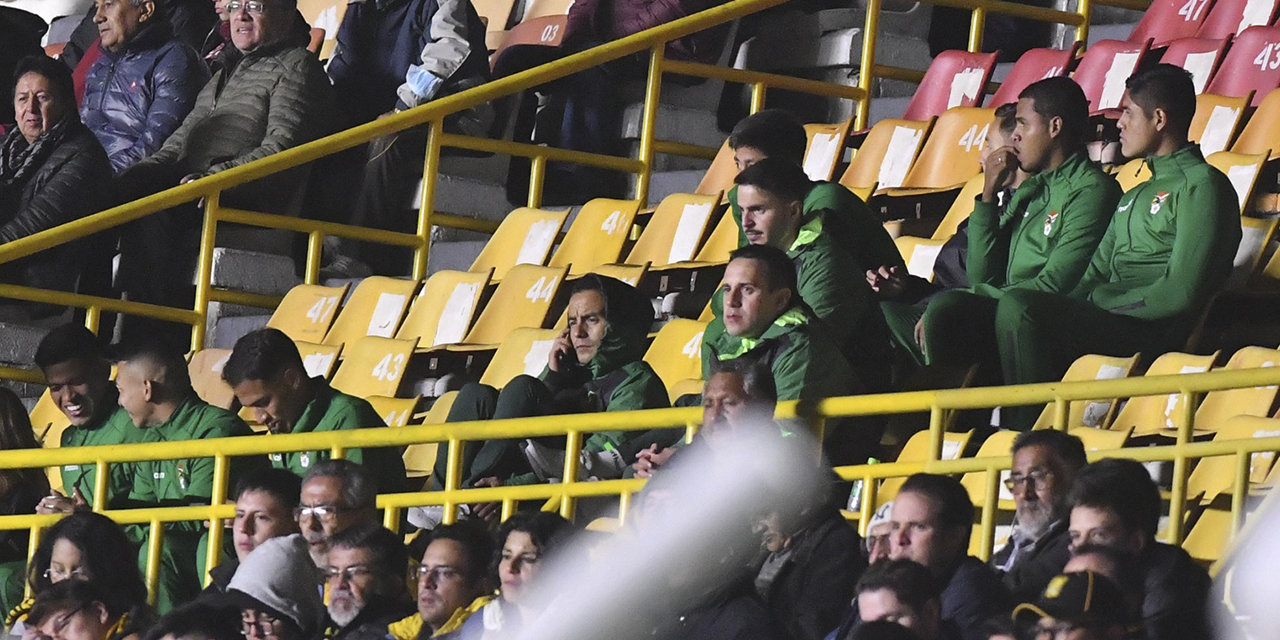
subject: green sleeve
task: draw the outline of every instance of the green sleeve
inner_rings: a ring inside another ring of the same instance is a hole
[[[779,402],[815,397],[810,378],[818,378],[818,372],[812,370],[810,366],[811,362],[806,349],[799,349],[794,346],[784,352],[774,361],[772,369],[777,391],[777,398]]]
[[[825,251],[825,256],[805,256],[799,275],[798,286],[801,298],[824,324],[833,341],[842,348],[850,339],[852,331],[861,324],[861,318],[876,304],[875,297],[865,279],[850,276],[857,273],[848,257],[842,259],[838,250]]]
[[[1240,240],[1238,201],[1230,184],[1222,174],[1214,170],[1209,180],[1191,181],[1186,192],[1181,194],[1175,210],[1175,235],[1171,252],[1164,274],[1149,284],[1135,287],[1133,282],[1120,282],[1102,285],[1093,290],[1090,299],[1099,306],[1110,311],[1148,320],[1159,320],[1182,316],[1195,311],[1212,295],[1221,282],[1215,275],[1225,276]]]
[[[154,474],[159,462],[152,461],[150,462],[138,462],[133,464],[133,484],[126,498],[127,502],[151,505],[158,503],[159,499],[157,493],[156,482]]]
[[[892,237],[862,199],[841,184],[828,182],[818,182],[811,190],[805,201],[805,220],[821,214],[825,232],[850,255],[858,273],[884,266],[897,266],[905,269],[905,262]]]
[[[368,468],[376,478],[380,493],[405,491],[406,485],[406,475],[403,457],[403,450],[399,447],[378,447],[376,448],[353,448],[346,451],[345,458]],[[341,429],[374,428],[386,426],[384,421],[367,401],[359,398],[353,398],[352,406],[344,414]]]
[[[717,315],[708,325],[704,331],[701,351],[702,369],[702,380],[710,379],[712,368],[716,360],[716,346],[719,340],[725,333],[725,328],[721,319]]]
[[[213,478],[216,465],[215,457],[189,459],[189,479],[183,500],[190,504],[212,502]],[[234,414],[219,411],[215,413],[217,417],[210,420],[209,428],[197,436],[202,440],[240,436],[253,434],[248,426]],[[255,461],[247,456],[230,459],[228,485],[228,493],[243,470],[244,466]]]
[[[1011,235],[1009,229],[1017,225],[1015,221],[1003,226],[1000,223],[1000,208],[994,203],[988,203],[977,199],[969,219],[968,232],[968,252],[966,258],[966,271],[970,283],[976,290],[981,284],[999,288],[1004,285],[1007,273]]]

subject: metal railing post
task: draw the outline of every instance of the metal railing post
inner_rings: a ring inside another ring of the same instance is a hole
[[[212,284],[212,264],[216,238],[217,213],[219,206],[220,192],[215,192],[206,197],[201,232],[200,246],[197,265],[194,310],[198,315],[198,322],[192,325],[191,351],[196,352],[203,348],[207,330],[209,297]]]
[[[763,109],[764,109],[768,86],[762,82],[752,83],[750,101],[750,113],[754,114]]]
[[[441,138],[444,133],[443,126],[443,118],[430,121],[426,146],[426,152],[423,165],[422,192],[418,218],[417,233],[420,243],[414,253],[412,269],[412,278],[418,280],[425,279],[427,272],[432,224],[437,184],[441,145]]]
[[[1185,447],[1191,440],[1195,408],[1195,393],[1184,391],[1179,394],[1179,423],[1177,427],[1177,452],[1173,460],[1173,468],[1171,484],[1168,535],[1167,540],[1170,544],[1179,545],[1183,540],[1185,523],[1183,518],[1187,499],[1188,462]]]
[[[1089,26],[1091,18],[1091,0],[1077,0],[1077,13],[1081,16],[1082,20],[1076,31],[1076,40],[1082,43],[1087,47],[1088,43]]]
[[[640,201],[642,206],[647,206],[653,164],[656,124],[660,95],[665,42],[654,44],[650,54],[650,63],[646,78],[645,101],[643,107],[638,155],[643,167],[636,179],[635,198]]]
[[[945,436],[945,432],[943,428],[943,409],[936,403],[930,407],[929,435],[930,439],[929,459],[933,461],[941,460],[944,446]]]
[[[207,572],[219,564],[225,529],[223,519],[214,517],[209,520],[208,539],[206,553],[205,575],[202,582],[206,587],[212,579]],[[214,470],[211,497],[211,504],[220,504],[226,500],[230,461],[224,454],[215,454],[214,459]]]
[[[561,482],[563,486],[567,487],[577,482],[577,478],[580,467],[580,459],[582,447],[582,433],[577,430],[569,430],[566,436],[565,449],[564,476]],[[560,510],[560,516],[573,521],[576,504],[576,499],[566,490],[562,495]]]
[[[159,577],[161,566],[161,556],[164,532],[163,523],[158,519],[153,518],[149,524],[149,534],[147,542],[145,579],[148,593],[148,603],[154,606],[157,602]]]
[[[868,0],[863,32],[863,44],[859,69],[858,87],[865,92],[858,100],[858,107],[855,119],[854,130],[864,130],[868,124],[870,99],[874,80],[875,52],[877,40],[878,20],[881,9],[881,0]]]
[[[308,234],[308,245],[305,265],[304,282],[310,285],[316,285],[320,284],[319,272],[322,265],[323,257],[323,246],[324,234],[319,231],[313,231]]]
[[[540,208],[545,187],[547,159],[545,155],[538,155],[531,160],[527,199],[527,206],[531,208]]]
[[[969,44],[968,51],[972,53],[977,53],[981,51],[987,10],[981,7],[973,9],[971,16],[971,20],[969,36]]]
[[[446,472],[443,487],[446,497],[443,506],[442,524],[452,524],[456,520],[457,502],[453,494],[459,489],[462,470],[463,442],[456,438],[450,438],[447,444],[446,457]]]
[[[94,483],[94,491],[93,502],[91,506],[93,511],[100,512],[106,509],[108,488],[108,482],[109,466],[107,462],[99,459],[96,464]],[[63,487],[70,493],[74,489]]]

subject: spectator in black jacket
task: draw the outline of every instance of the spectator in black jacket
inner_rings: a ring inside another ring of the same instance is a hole
[[[854,627],[847,631],[840,629],[835,636],[836,640],[848,637],[858,637],[858,631],[867,624],[883,621],[890,621],[909,629],[918,640],[947,640],[958,638],[959,634],[954,625],[942,619],[938,585],[930,571],[918,563],[903,558],[881,562],[868,570],[857,583],[857,605],[859,616]]]
[[[112,173],[105,151],[90,130],[82,124],[75,107],[74,89],[69,69],[44,55],[25,58],[16,66],[13,102],[18,124],[0,143],[0,243],[6,243],[97,212],[104,203]],[[70,243],[0,267],[0,280],[46,289],[74,290],[80,277],[82,252]],[[56,313],[45,305],[7,304],[0,308],[0,317],[19,320]]]
[[[1141,611],[1146,640],[1190,640],[1210,637],[1206,616],[1206,603],[1210,582],[1209,574],[1179,547],[1155,541],[1162,504],[1159,490],[1141,463],[1126,459],[1104,459],[1085,467],[1078,478],[1073,492],[1069,531],[1073,550],[1090,544],[1117,548],[1134,556],[1144,586]]]
[[[1070,512],[1069,495],[1075,478],[1088,461],[1080,438],[1055,430],[1027,431],[1017,437],[1012,446],[1013,464],[1010,477],[1005,480],[1006,487],[1012,492],[1015,503],[1015,519],[1012,534],[1007,545],[993,556],[992,565],[1003,573],[1005,583],[1017,603],[1034,601],[1053,577],[1061,573],[1070,555],[1068,527]]]

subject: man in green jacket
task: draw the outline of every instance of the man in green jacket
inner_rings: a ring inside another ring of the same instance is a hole
[[[846,250],[861,273],[884,266],[897,266],[905,269],[905,263],[892,238],[862,200],[841,184],[817,180],[809,183],[803,198],[803,219],[806,224],[815,219],[820,221],[819,226],[833,235],[837,244]],[[764,158],[777,158],[799,167],[803,165],[808,139],[804,126],[793,116],[786,111],[770,109],[760,111],[740,121],[731,133],[727,143],[734,153],[735,165],[740,172]],[[739,225],[739,248],[750,242],[742,227],[742,209],[738,201],[738,187],[734,186],[727,194],[732,214]]]
[[[239,402],[253,411],[257,419],[273,434],[324,432],[387,426],[368,401],[333,389],[323,377],[308,377],[298,348],[289,337],[277,329],[265,328],[250,333],[238,340],[223,369],[223,378],[232,388]],[[401,448],[397,447],[348,448],[344,458],[367,467],[376,479],[378,493],[400,492],[406,489],[406,477]],[[304,476],[319,462],[330,458],[330,450],[270,453],[270,465]]]
[[[1188,71],[1164,63],[1128,78],[1119,125],[1122,153],[1127,157],[1145,157],[1153,177],[1121,196],[1113,219],[1079,284],[1067,295],[1028,290],[1007,292],[997,307],[996,326],[1003,372],[1008,384],[1058,380],[1076,358],[1091,353],[1125,357],[1140,352],[1149,358],[1184,345],[1206,303],[1227,279],[1241,235],[1237,197],[1228,177],[1205,162],[1197,146],[1188,143],[1188,129],[1196,107],[1195,90]],[[1020,412],[1014,424],[1029,426],[1039,410]]]
[[[704,334],[702,349],[703,378],[710,379],[715,363],[740,358],[748,358],[767,366],[773,375],[779,401],[816,399],[850,395],[861,390],[848,362],[799,296],[795,267],[783,250],[767,245],[749,245],[735,251],[726,269],[722,290],[724,311],[710,323]],[[835,463],[868,453],[866,448],[879,441],[879,434],[853,428],[840,430],[828,429],[824,446]]]
[[[824,233],[824,220],[822,215],[804,216],[804,197],[812,185],[799,165],[774,157],[758,160],[735,177],[737,202],[741,211],[740,227],[750,244],[770,246],[785,251],[795,266],[799,296],[824,325],[829,335],[841,348],[860,383],[869,391],[887,391],[890,383],[890,352],[887,328],[871,289],[865,279],[849,276],[862,272],[842,245],[838,245],[831,233]]]
[[[984,156],[985,185],[969,219],[967,269],[970,287],[941,293],[930,301],[921,321],[926,362],[962,368],[979,361],[985,365],[984,376],[998,382],[995,322],[997,301],[1010,290],[1066,292],[1076,287],[1101,239],[1120,194],[1119,185],[1088,158],[1085,146],[1089,115],[1088,102],[1081,87],[1068,77],[1046,78],[1027,87],[1019,96],[1011,144]],[[1002,215],[996,197],[1015,177],[1019,167],[1030,175],[1014,193]]]
[[[648,363],[642,360],[646,347],[646,336],[653,323],[654,311],[648,299],[633,287],[611,277],[589,274],[575,282],[567,309],[568,327],[557,338],[549,354],[547,366],[538,378],[519,375],[500,390],[477,383],[466,384],[459,392],[446,421],[453,422],[669,407],[667,389]],[[561,438],[523,440],[494,440],[467,443],[464,448],[461,487],[523,484],[554,479],[562,475],[564,452]],[[615,480],[636,460],[637,453],[653,442],[642,432],[603,431],[590,435],[582,445],[583,474],[590,477]],[[445,456],[440,455],[431,478],[432,488],[443,487]]]
[[[147,442],[190,441],[252,435],[252,431],[232,412],[204,403],[192,389],[185,360],[180,352],[157,345],[141,345],[122,355],[118,362],[116,385],[119,391],[119,404],[128,414],[134,425],[143,431]],[[149,507],[207,505],[214,501],[213,488],[215,461],[211,456],[136,463],[137,472],[128,500],[136,506]],[[203,561],[196,553],[206,528],[199,522],[182,522],[166,525],[163,539],[161,577],[157,595],[157,607],[163,612],[192,598],[200,591]],[[228,487],[253,464],[249,459],[240,458],[232,460]],[[139,554],[139,567],[145,570],[147,545],[143,544]],[[220,502],[226,497],[219,495],[215,499]]]

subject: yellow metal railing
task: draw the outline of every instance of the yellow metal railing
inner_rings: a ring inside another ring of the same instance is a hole
[[[439,442],[448,462],[443,491],[385,494],[378,497],[388,527],[396,528],[403,508],[422,505],[443,505],[446,521],[451,521],[456,505],[500,500],[505,518],[520,500],[546,501],[568,518],[573,516],[578,498],[593,496],[618,496],[624,518],[632,496],[644,483],[640,480],[577,482],[581,444],[585,433],[607,430],[632,431],[655,428],[685,428],[690,436],[701,416],[697,407],[639,411],[301,434],[239,437],[213,441],[169,442],[81,448],[0,451],[0,468],[28,468],[91,464],[97,467],[94,508],[123,523],[149,524],[152,532],[147,579],[154,588],[164,522],[211,520],[208,566],[216,566],[224,532],[221,521],[233,515],[230,505],[106,510],[106,481],[110,464],[215,456],[213,494],[219,504],[227,498],[229,461],[232,457],[324,449],[339,457],[348,449]],[[989,553],[994,523],[998,472],[1010,466],[1009,457],[940,461],[944,414],[951,410],[1052,403],[1058,405],[1055,427],[1064,428],[1066,402],[1177,393],[1189,400],[1210,391],[1280,384],[1280,367],[1114,380],[913,392],[833,398],[811,403],[782,403],[777,414],[783,418],[804,417],[819,434],[827,418],[930,411],[932,452],[929,461],[838,468],[843,478],[864,480],[861,522],[866,523],[876,495],[876,480],[924,471],[940,473],[988,472],[982,519],[985,550]],[[566,456],[562,483],[524,486],[460,489],[462,443],[469,441],[547,436],[566,436]],[[1183,539],[1182,513],[1186,510],[1187,468],[1192,461],[1205,456],[1235,455],[1237,472],[1232,497],[1233,523],[1243,520],[1249,454],[1258,451],[1280,451],[1280,438],[1204,443],[1191,443],[1195,403],[1186,401],[1177,440],[1173,445],[1098,453],[1147,460],[1168,460],[1174,464],[1167,539],[1176,544]],[[32,529],[32,551],[38,542],[40,529],[56,521],[57,516],[19,515],[0,517],[0,530]]]

